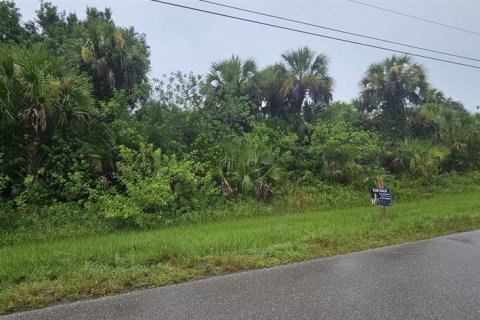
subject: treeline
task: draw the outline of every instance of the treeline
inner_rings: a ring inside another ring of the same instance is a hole
[[[8,230],[49,215],[72,211],[80,215],[90,212],[119,226],[128,225],[150,226],[171,221],[189,212],[200,212],[226,202],[252,198],[267,202],[277,195],[304,188],[328,189],[331,185],[363,190],[375,183],[375,177],[382,176],[390,182],[406,179],[421,182],[442,173],[480,170],[480,116],[468,113],[461,103],[446,97],[429,83],[423,66],[406,56],[393,56],[368,67],[360,82],[361,94],[351,102],[332,102],[334,81],[328,70],[329,58],[306,47],[282,53],[277,63],[260,69],[252,59],[231,58],[213,63],[208,75],[174,73],[150,82],[147,76],[150,66],[149,48],[144,35],[116,25],[109,10],[87,9],[85,19],[63,12],[49,2],[42,2],[33,21],[23,23],[18,9],[13,2],[2,1],[0,8],[0,229]]]

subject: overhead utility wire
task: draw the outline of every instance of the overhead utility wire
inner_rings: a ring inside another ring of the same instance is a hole
[[[477,35],[480,35],[480,33],[475,31],[473,31],[466,29],[457,27],[439,22],[431,20],[400,12],[381,7],[355,0],[347,0],[347,1],[374,8],[380,10],[385,11],[399,15],[404,16],[421,21],[430,23],[448,28]]]
[[[156,0],[150,0],[150,1],[158,3],[181,8],[223,17],[252,23],[271,27],[279,29],[286,30],[298,33],[310,35],[329,39],[372,48],[409,55],[436,61],[478,69],[480,69],[480,66],[472,65],[464,63],[423,55],[379,46],[345,39],[324,35],[316,33],[288,27],[273,24],[229,15],[207,10],[196,8],[164,1]]]
[[[360,34],[337,29],[319,25],[302,21],[284,17],[274,15],[256,11],[233,6],[211,1],[203,0],[198,0],[198,1],[222,7],[224,7],[240,11],[246,12],[277,19],[296,23],[304,25],[346,34],[378,41],[393,44],[415,49],[421,50],[444,55],[465,59],[475,61],[480,61],[480,59],[464,56],[446,52],[402,43],[398,42],[375,37]]]

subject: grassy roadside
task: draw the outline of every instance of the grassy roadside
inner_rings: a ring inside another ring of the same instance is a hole
[[[369,207],[344,210],[318,211],[312,210],[290,215],[270,216],[212,223],[180,226],[153,231],[133,232],[34,244],[13,245],[0,248],[0,314],[45,306],[55,301],[70,300],[116,293],[142,287],[159,286],[231,271],[264,267],[343,253],[480,228],[480,198],[478,192],[458,195],[444,195],[414,203],[397,205],[389,209],[389,220],[379,221],[377,208]]]

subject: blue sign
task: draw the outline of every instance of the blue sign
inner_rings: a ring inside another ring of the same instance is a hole
[[[391,194],[390,189],[386,188],[371,188],[371,192],[372,204],[377,205],[386,206],[390,206],[391,204]]]

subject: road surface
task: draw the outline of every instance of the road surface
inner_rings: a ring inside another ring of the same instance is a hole
[[[261,319],[297,320],[310,319],[447,319],[480,320],[480,230],[411,243],[273,268],[244,272],[176,285],[140,291],[92,300],[63,304],[40,310],[3,316],[0,320],[48,320],[93,319],[111,320],[196,319],[214,320]]]

